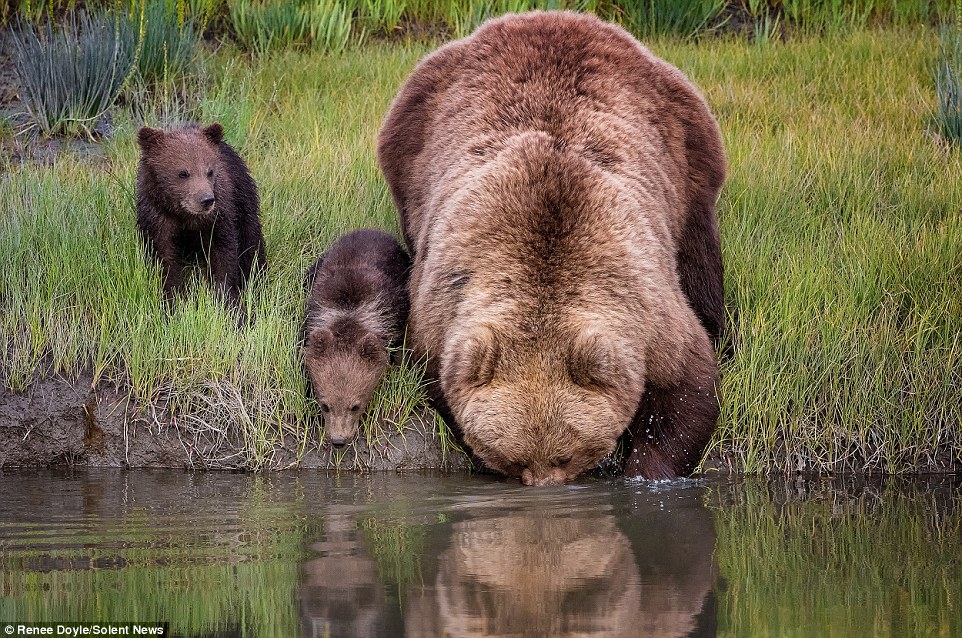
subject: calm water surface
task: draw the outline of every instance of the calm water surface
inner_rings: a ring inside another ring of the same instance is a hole
[[[659,483],[612,480],[538,489],[487,477],[300,473],[263,476],[167,471],[0,472],[0,621],[167,621],[173,634],[188,636],[634,636],[962,636],[962,482],[957,478],[888,482],[699,480]]]

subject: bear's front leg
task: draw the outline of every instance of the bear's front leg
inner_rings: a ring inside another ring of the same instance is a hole
[[[183,290],[186,276],[186,270],[183,258],[172,233],[168,227],[159,227],[154,234],[145,237],[148,255],[160,265],[162,278],[163,304],[165,308],[170,309],[176,297]]]
[[[638,476],[649,479],[664,479],[690,475],[699,462],[716,428],[719,411],[718,389],[719,379],[717,361],[707,339],[698,339],[689,350],[678,379],[673,383],[662,386],[648,382],[636,414],[629,428],[632,441],[632,449],[625,467],[625,476]]]
[[[240,273],[238,259],[238,247],[236,238],[231,233],[215,234],[211,239],[208,258],[210,280],[214,287],[227,301],[231,307],[236,309],[239,305]]]
[[[180,294],[184,287],[185,279],[185,267],[178,255],[174,255],[168,258],[166,257],[161,257],[161,262],[163,281],[163,303],[165,307],[169,309],[172,305],[176,297]]]

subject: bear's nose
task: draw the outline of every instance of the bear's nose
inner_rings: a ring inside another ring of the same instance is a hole
[[[341,438],[331,438],[331,443],[333,447],[340,449],[344,447],[347,443],[345,439]]]
[[[211,194],[201,196],[200,203],[205,209],[209,209],[213,204],[216,198]]]
[[[527,486],[549,486],[564,485],[566,477],[564,471],[560,468],[555,467],[544,471],[533,471],[529,468],[525,468],[522,473],[521,478],[522,483]]]

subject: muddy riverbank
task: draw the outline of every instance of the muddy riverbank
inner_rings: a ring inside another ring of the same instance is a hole
[[[21,394],[0,386],[0,468],[47,466],[125,467],[211,469],[251,469],[241,433],[228,430],[216,440],[207,433],[179,426],[166,410],[138,405],[130,396],[107,383],[94,384],[91,374],[85,372],[74,382],[58,376],[36,380]],[[342,452],[333,452],[330,446],[322,445],[320,427],[303,438],[288,434],[279,436],[266,457],[268,469],[282,469],[291,467],[358,470],[466,470],[469,464],[464,456],[444,445],[428,418],[410,419],[402,435],[394,427],[383,427],[370,446],[362,437]]]

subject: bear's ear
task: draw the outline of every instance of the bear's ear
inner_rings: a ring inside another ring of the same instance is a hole
[[[214,123],[202,129],[202,132],[209,141],[215,145],[220,143],[223,139],[223,127],[218,123]]]
[[[309,330],[308,336],[307,345],[315,356],[322,356],[332,350],[334,345],[335,340],[333,332],[328,327],[316,327]]]
[[[501,345],[498,336],[492,328],[484,326],[472,331],[465,340],[453,346],[449,355],[448,372],[445,376],[459,388],[477,388],[488,384],[492,381],[501,358]]]
[[[161,140],[162,140],[165,134],[162,130],[145,126],[139,129],[137,137],[138,143],[142,150],[148,150],[156,145]]]
[[[610,340],[604,339],[601,334],[590,330],[575,336],[572,342],[567,362],[568,375],[573,383],[586,389],[607,389],[613,387],[624,374],[619,358]]]
[[[379,362],[386,358],[386,351],[384,345],[378,337],[374,333],[368,332],[360,341],[358,346],[361,357],[369,361],[375,362]]]

